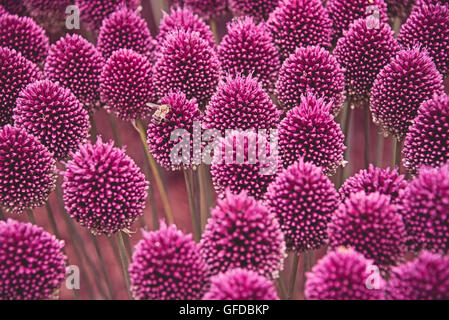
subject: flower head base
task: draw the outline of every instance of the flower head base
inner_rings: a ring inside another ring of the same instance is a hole
[[[266,20],[271,12],[278,6],[279,0],[229,0],[229,7],[235,15],[243,15],[252,16],[259,20]]]

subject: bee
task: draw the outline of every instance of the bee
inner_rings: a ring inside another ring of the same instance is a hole
[[[170,110],[170,106],[168,105],[157,105],[152,103],[148,103],[147,105],[152,108],[156,110],[153,115],[153,119],[159,124],[163,121],[164,121],[166,116],[169,112]]]

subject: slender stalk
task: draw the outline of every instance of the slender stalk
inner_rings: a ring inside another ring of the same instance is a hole
[[[96,141],[97,135],[98,133],[96,125],[94,119],[93,114],[91,114],[89,118],[90,119],[91,131],[91,141],[94,142]]]
[[[119,132],[116,119],[114,115],[109,113],[108,114],[108,118],[113,135],[114,141],[115,141],[117,146],[121,147],[122,145],[122,143]]]
[[[200,205],[201,228],[201,231],[204,232],[205,226],[207,222],[209,209],[208,205],[207,192],[208,182],[207,184],[206,168],[204,165],[200,165],[197,171],[198,175],[199,183]]]
[[[191,214],[194,237],[194,238],[196,242],[199,242],[200,238],[200,230],[198,218],[195,209],[194,201],[193,188],[192,180],[190,176],[190,170],[186,169],[183,170],[187,192],[190,210]]]
[[[383,155],[384,143],[385,139],[383,135],[382,134],[378,134],[377,140],[376,151],[376,166],[378,167],[382,167]]]
[[[130,296],[130,298],[132,297],[130,291],[130,280],[128,270],[128,260],[126,255],[126,251],[123,239],[122,233],[120,230],[116,235],[116,240],[119,251],[121,263],[123,274],[128,292]]]
[[[393,149],[392,147],[393,155],[392,168],[393,168],[397,167],[400,172],[401,166],[401,143],[395,138],[393,138]]]
[[[131,259],[132,255],[132,246],[131,246],[129,234],[125,234],[125,236],[123,237],[126,250],[128,258]]]
[[[281,300],[285,300],[285,299],[287,295],[287,291],[284,283],[283,278],[284,277],[280,276],[277,281],[278,281],[279,291],[280,291],[279,294]]]
[[[299,254],[295,253],[293,253],[293,257],[292,262],[290,273],[291,273],[290,278],[288,290],[287,300],[291,300],[294,294],[294,290],[296,282],[297,271],[299,263]]]
[[[159,220],[156,208],[154,201],[153,201],[149,204],[151,205],[152,213],[152,221],[154,231],[159,229]],[[150,199],[153,199],[154,197],[153,193],[154,193],[152,185],[150,185],[149,189]]]
[[[365,163],[365,167],[368,168],[370,163],[370,117],[370,113],[368,105],[364,105],[363,107],[364,115],[364,128],[365,148],[364,153]]]
[[[311,251],[307,251],[309,252],[304,252],[303,257],[303,290],[305,289],[306,277],[307,272],[309,272],[311,268],[312,264],[311,254],[312,256],[313,252]]]
[[[37,224],[36,223],[33,211],[30,209],[26,209],[26,212],[29,222],[33,224]]]
[[[210,27],[212,32],[213,33],[216,44],[219,44],[219,39],[217,29],[216,23],[214,19],[210,19],[209,22]]]
[[[48,218],[54,234],[58,239],[62,239],[61,238],[57,225],[57,224],[55,220],[53,210],[48,200],[45,205],[47,213]]]
[[[112,287],[107,271],[100,247],[97,240],[96,236],[90,233],[90,236],[95,248],[98,258],[101,270],[102,270],[106,284],[109,293],[109,297],[114,300],[115,296]]]
[[[350,140],[349,139],[350,128],[351,124],[351,120],[353,109],[352,103],[350,99],[349,99],[347,103],[347,105],[342,116],[342,129],[344,136],[344,143],[348,148],[345,150],[344,155],[344,159],[347,159],[349,150],[349,148],[348,144]],[[347,174],[349,168],[347,165],[340,171],[337,182],[337,187],[339,188],[343,183]]]
[[[6,220],[6,218],[1,207],[0,208],[0,220],[4,220],[2,221]]]

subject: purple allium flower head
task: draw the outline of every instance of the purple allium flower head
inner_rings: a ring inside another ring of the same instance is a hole
[[[366,257],[373,260],[376,265],[385,270],[401,261],[406,250],[405,242],[406,238],[406,234],[404,224],[401,216],[398,211],[400,207],[391,203],[389,196],[381,194],[378,192],[367,194],[363,191],[351,195],[351,196],[342,203],[333,216],[328,228],[329,238],[329,243],[332,248],[336,248],[340,246],[349,246],[361,253]]]
[[[20,17],[16,15],[11,15],[8,14],[0,16],[0,42],[2,46],[18,51],[26,58],[35,63],[41,63],[45,58],[49,49],[49,40],[43,28],[36,24],[34,20],[28,17]]]
[[[196,98],[200,107],[203,108],[215,91],[219,80],[220,72],[220,64],[214,48],[210,47],[209,43],[200,36],[199,32],[187,32],[183,30],[175,30],[169,34],[163,43],[158,54],[156,65],[154,67],[154,83],[159,99],[163,98],[171,91],[183,91],[188,99]]]
[[[183,93],[177,93],[170,93],[160,101],[162,105],[158,113],[154,114],[152,120],[149,124],[147,133],[148,137],[148,144],[151,153],[161,166],[168,170],[178,170],[182,168],[187,168],[192,167],[194,160],[197,158],[201,159],[201,144],[195,147],[192,137],[194,133],[194,121],[200,125],[201,117],[201,112],[195,100],[188,100]],[[171,138],[175,130],[185,130],[190,133],[190,150],[186,158],[182,153],[182,163],[173,162],[171,155],[174,148],[177,144],[182,143],[183,136],[178,136],[179,140],[172,140]],[[162,108],[168,108],[167,112]]]
[[[85,107],[87,110],[97,106],[99,99],[100,75],[104,64],[104,59],[94,45],[79,35],[73,34],[61,39],[51,46],[44,68],[45,76],[50,80],[70,89]]]
[[[389,196],[392,203],[398,205],[402,204],[403,198],[402,199],[403,193],[408,184],[405,176],[400,174],[397,169],[392,170],[389,168],[384,169],[382,168],[376,168],[371,163],[368,169],[363,169],[353,176],[346,180],[339,190],[341,196],[343,200],[347,199],[353,194],[363,191],[367,194],[377,192]]]
[[[427,251],[423,251],[419,257],[413,261],[394,268],[387,286],[387,297],[396,300],[449,300],[449,256],[444,257],[437,254],[433,254]]]
[[[1,16],[8,13],[5,8],[1,5],[0,6],[0,16]]]
[[[275,287],[272,281],[253,271],[239,268],[237,268],[215,276],[211,280],[211,284],[210,288],[203,298],[203,300],[279,300]]]
[[[139,300],[199,300],[204,294],[209,282],[209,270],[199,251],[198,245],[193,240],[191,235],[186,235],[174,225],[167,226],[162,222],[159,230],[150,232],[144,232],[144,238],[136,246],[129,269],[131,281],[131,290],[135,298]]]
[[[91,30],[97,31],[101,26],[103,20],[120,7],[125,6],[131,9],[136,10],[140,4],[140,0],[75,0],[75,5],[80,9],[81,18],[87,25]]]
[[[31,209],[42,206],[47,201],[49,194],[55,189],[57,175],[56,172],[56,163],[51,154],[39,141],[37,138],[29,134],[23,129],[16,128],[9,125],[6,125],[0,128],[0,204],[7,210],[14,213],[21,213],[26,209]]]
[[[326,6],[333,23],[335,34],[334,38],[337,39],[341,37],[345,30],[349,29],[351,24],[356,20],[363,18],[370,18],[370,26],[376,26],[375,17],[372,15],[376,13],[375,8],[377,8],[379,15],[379,24],[388,23],[387,6],[384,0],[327,0]],[[365,45],[361,43],[358,45],[362,46]],[[372,31],[377,31],[375,27]],[[369,10],[370,6],[373,10]]]
[[[8,12],[12,14],[23,15],[25,15],[27,11],[23,0],[0,0],[0,5],[2,5],[6,10]]]
[[[436,93],[442,93],[444,89],[442,77],[436,68],[434,63],[425,51],[421,51],[418,47],[410,50],[403,50],[399,51],[396,57],[380,72],[375,81],[371,93],[371,101],[370,108],[373,114],[374,122],[381,126],[383,131],[394,136],[399,140],[403,140],[417,113],[418,109],[422,102],[431,98]]]
[[[219,83],[218,89],[212,97],[210,102],[206,110],[204,119],[206,128],[219,130],[224,135],[226,130],[235,129],[241,130],[257,129],[272,129],[277,127],[280,120],[281,112],[272,101],[268,94],[257,80],[257,79],[250,76],[229,76]]]
[[[440,168],[422,167],[419,171],[419,176],[409,183],[404,195],[404,208],[402,213],[407,232],[409,237],[410,247],[416,251],[423,249],[438,253],[448,254],[449,250],[449,162]]]
[[[333,56],[326,49],[316,46],[298,48],[284,63],[279,73],[279,78],[276,84],[276,89],[278,98],[282,106],[287,110],[294,108],[300,104],[303,96],[308,93],[312,93],[328,102],[332,102],[332,106],[329,112],[333,115],[337,114],[343,106],[345,98],[345,81],[344,70]]]
[[[121,49],[130,49],[151,59],[155,46],[155,41],[152,37],[148,28],[147,23],[138,13],[125,7],[124,6],[107,17],[103,22],[99,32],[97,47],[98,49],[107,61],[114,51]]]
[[[216,18],[222,16],[226,11],[227,4],[227,0],[183,0],[185,6],[203,18],[207,20]]]
[[[16,100],[21,90],[30,83],[43,78],[43,76],[38,66],[33,63],[14,50],[11,50],[5,47],[0,47],[0,126],[10,123],[12,123],[12,115]]]
[[[152,67],[149,60],[144,56],[132,50],[126,49],[121,49],[114,52],[105,65],[100,78],[100,91],[101,101],[106,104],[105,108],[112,110],[117,116],[125,120],[133,120],[143,118],[149,114],[151,110],[146,104],[156,101],[152,80]]]
[[[219,195],[223,195],[227,189],[235,193],[239,193],[245,190],[249,195],[258,199],[262,199],[269,185],[275,178],[275,176],[281,166],[277,151],[272,149],[272,140],[264,139],[262,134],[257,133],[253,131],[237,131],[227,131],[225,137],[216,141],[214,156],[211,169],[212,180],[216,191]]]
[[[73,159],[67,162],[66,171],[61,173],[64,179],[62,186],[64,192],[63,197],[66,209],[70,216],[95,234],[111,234],[129,228],[135,220],[143,214],[147,193],[148,183],[140,169],[130,157],[124,153],[124,149],[115,148],[112,141],[108,143],[103,143],[100,136],[95,144],[88,142],[80,147],[76,153],[72,154]]]
[[[0,221],[0,300],[35,300],[50,299],[56,293],[65,277],[67,257],[63,254],[64,241],[57,240],[55,236],[48,233],[42,228],[32,224],[19,222],[11,219],[5,221]]]
[[[258,79],[266,91],[273,93],[274,87],[281,64],[279,58],[279,54],[272,40],[271,34],[264,24],[255,24],[253,17],[242,17],[230,22],[227,27],[228,31],[222,40],[218,48],[218,54],[221,64],[223,73],[234,76],[239,75],[250,75]]]
[[[163,12],[163,17],[161,20],[159,27],[159,33],[157,37],[157,41],[161,44],[164,42],[171,32],[178,30],[183,30],[187,32],[198,32],[202,38],[208,42],[210,46],[214,48],[216,46],[214,36],[210,28],[199,16],[188,9],[178,7],[171,10],[170,14]]]
[[[75,151],[80,143],[84,143],[89,134],[90,127],[88,113],[79,102],[77,98],[67,89],[47,80],[43,80],[32,83],[22,90],[17,100],[16,106],[13,113],[14,125],[25,130],[39,139],[43,145],[47,147],[54,155],[54,157],[58,160],[67,158],[68,154]]]
[[[244,191],[237,195],[227,191],[224,199],[219,199],[216,207],[211,210],[211,217],[208,221],[200,245],[200,250],[210,268],[213,275],[237,268],[243,268],[254,271],[269,278],[277,278],[283,267],[283,262],[286,255],[284,237],[276,217],[260,202],[251,197]]]
[[[447,6],[449,5],[449,1],[447,0],[416,0],[416,8],[426,5],[426,6],[433,5],[443,5]]]
[[[338,61],[346,72],[346,83],[349,95],[357,102],[363,102],[368,100],[371,88],[378,74],[390,61],[400,49],[399,45],[394,37],[394,32],[387,23],[380,23],[379,28],[368,28],[368,19],[359,19],[350,25],[349,29],[345,31],[343,37],[338,40],[334,53]]]
[[[405,140],[402,152],[404,160],[403,161],[406,168],[412,173],[416,173],[419,167],[423,165],[437,167],[445,163],[449,160],[449,97],[444,94],[434,96],[433,99],[426,101],[419,107],[418,114],[410,128]]]
[[[330,252],[317,263],[312,269],[312,271],[306,274],[305,295],[307,299],[312,300],[380,300],[384,298],[385,281],[381,278],[379,278],[378,288],[368,288],[367,283],[370,283],[370,278],[371,274],[370,269],[374,267],[371,260],[367,260],[363,255],[351,249],[339,248]]]
[[[449,57],[447,53],[449,50],[449,7],[438,5],[431,5],[427,6],[419,6],[414,9],[404,25],[402,27],[398,39],[399,43],[406,47],[410,47],[417,44],[426,48],[433,59],[438,70],[445,76],[449,74]]]
[[[267,19],[272,11],[278,6],[279,0],[228,0],[228,5],[234,14],[239,15],[247,15],[252,16],[259,20]]]
[[[321,0],[282,0],[279,5],[270,16],[268,22],[268,26],[272,32],[275,43],[279,49],[282,61],[286,59],[298,48],[309,46],[317,46],[330,47],[333,32],[332,23],[327,11],[324,7]]]
[[[322,169],[301,159],[279,174],[274,182],[269,187],[265,197],[267,207],[276,214],[286,238],[287,248],[292,249],[299,253],[304,251],[317,249],[323,246],[327,238],[327,226],[331,216],[338,207],[340,200],[337,192],[332,182],[323,174]]]
[[[314,95],[306,95],[300,105],[290,110],[280,124],[279,129],[279,151],[285,168],[303,157],[305,161],[311,162],[318,166],[323,167],[325,173],[331,175],[335,173],[336,169],[340,166],[345,165],[344,156],[344,152],[346,148],[344,144],[344,136],[339,124],[335,122],[334,117],[329,113],[332,107],[332,103],[327,103],[321,98],[317,99]]]

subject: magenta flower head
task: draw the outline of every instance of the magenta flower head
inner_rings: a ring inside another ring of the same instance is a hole
[[[387,298],[397,300],[449,300],[449,256],[444,257],[437,254],[433,254],[425,250],[418,258],[413,261],[394,268],[387,286]]]
[[[151,57],[155,48],[155,43],[151,35],[146,22],[138,13],[125,7],[124,6],[107,17],[103,22],[99,32],[97,47],[100,52],[107,61],[114,51],[121,49],[130,49],[146,57]]]
[[[326,6],[333,23],[335,34],[334,39],[339,39],[343,34],[345,30],[349,29],[351,24],[355,21],[362,18],[369,18],[369,25],[377,28],[377,23],[375,15],[378,14],[380,24],[388,23],[387,6],[384,0],[327,0]],[[372,29],[376,32],[376,28]]]
[[[414,120],[407,134],[404,144],[403,151],[404,164],[411,173],[416,173],[419,167],[424,165],[427,166],[438,167],[445,163],[449,160],[449,97],[444,94],[440,95],[436,95],[431,99],[426,101],[419,107],[417,116]]]
[[[177,7],[173,9],[172,8],[170,14],[163,12],[163,17],[161,20],[159,27],[159,33],[157,37],[158,44],[161,44],[165,41],[171,32],[178,30],[183,30],[187,32],[198,32],[200,36],[203,40],[207,41],[210,46],[214,48],[216,46],[214,36],[210,28],[198,15],[194,13],[189,9]]]
[[[5,14],[5,15],[0,16],[0,42],[2,46],[14,49],[22,54],[26,58],[31,61],[38,64],[44,60],[49,50],[49,40],[43,28],[36,24],[34,20],[28,17],[21,17],[14,15]]]
[[[133,10],[136,10],[140,4],[140,0],[79,0],[75,0],[75,5],[80,9],[81,18],[91,30],[97,31],[101,27],[102,21],[119,8],[125,6]]]
[[[14,50],[11,50],[5,47],[0,47],[0,126],[12,123],[12,115],[16,100],[21,90],[31,83],[43,78],[43,76],[38,66],[33,63]]]
[[[244,15],[249,16],[253,16],[258,21],[262,20],[266,20],[271,12],[278,6],[279,0],[228,0],[228,4],[229,8],[235,15],[242,16]]]
[[[36,137],[53,153],[56,160],[66,159],[70,152],[75,151],[80,143],[84,143],[89,134],[90,127],[88,113],[79,102],[77,98],[67,89],[47,80],[35,82],[27,86],[20,94],[15,108],[13,117],[15,126],[24,129],[29,133]]]
[[[169,34],[163,43],[158,54],[156,65],[154,67],[154,83],[159,99],[163,98],[171,91],[175,92],[180,91],[185,93],[188,99],[196,98],[201,108],[205,106],[214,92],[217,86],[220,74],[220,64],[215,51],[206,40],[202,39],[198,32],[187,32],[183,30],[177,30]]]
[[[283,64],[279,74],[279,78],[276,85],[277,96],[284,109],[289,110],[301,104],[302,96],[308,93],[312,93],[328,102],[333,103],[329,111],[333,115],[337,114],[343,106],[345,98],[345,81],[344,70],[333,56],[326,49],[316,46],[298,48]]]
[[[449,1],[447,0],[416,0],[416,7],[424,6],[435,5],[440,5],[447,6],[449,5]]]
[[[305,295],[307,299],[312,300],[380,300],[384,299],[384,295],[385,281],[379,276],[375,281],[371,281],[372,271],[376,269],[371,260],[367,260],[363,255],[351,249],[340,247],[335,250],[330,252],[324,257],[306,274]]]
[[[253,271],[239,268],[237,268],[218,275],[212,278],[210,288],[203,298],[203,300],[279,300],[275,287],[272,281]]]
[[[198,245],[193,240],[191,235],[186,235],[174,225],[167,226],[162,222],[159,230],[150,232],[144,232],[144,237],[136,246],[129,269],[130,278],[132,283],[131,288],[134,298],[141,300],[199,300],[204,294],[209,282],[209,270],[199,251]]]
[[[449,162],[440,168],[422,167],[419,171],[419,176],[409,183],[404,195],[404,202],[403,217],[409,238],[410,247],[416,251],[424,249],[437,253],[447,254],[449,251]]]
[[[272,32],[275,43],[280,50],[281,59],[285,61],[297,48],[311,46],[315,46],[330,47],[333,33],[332,23],[327,11],[324,7],[321,0],[281,0],[279,5],[273,12],[268,20],[268,26]]]
[[[182,168],[189,168],[193,166],[196,159],[201,160],[201,143],[196,147],[193,137],[195,121],[200,129],[201,113],[195,99],[188,100],[183,93],[171,93],[161,100],[162,105],[159,109],[153,116],[152,120],[149,124],[147,133],[150,152],[160,165],[168,170],[178,170]],[[172,153],[176,145],[184,143],[182,140],[184,138],[183,134],[189,134],[188,146],[190,146],[190,150],[186,156],[182,151],[182,159],[179,164],[176,159],[172,159]],[[172,135],[178,130],[179,135],[177,140],[172,140]]]
[[[244,76],[238,75],[234,77],[229,76],[219,83],[217,91],[212,97],[210,102],[205,112],[204,120],[206,128],[219,130],[224,135],[226,130],[234,129],[243,130],[273,129],[277,127],[280,120],[281,112],[275,105],[268,94],[257,80],[257,79],[250,76]]]
[[[61,284],[65,277],[67,257],[63,254],[64,241],[57,240],[55,236],[48,233],[42,228],[28,223],[24,223],[9,219],[6,221],[0,221],[0,300],[38,300],[49,299],[56,294]]]
[[[72,155],[73,159],[66,163],[66,170],[62,172],[63,178],[62,188],[64,192],[63,197],[66,209],[70,216],[95,234],[112,234],[129,228],[136,219],[142,215],[147,195],[148,183],[140,169],[130,157],[124,153],[124,149],[115,148],[112,141],[104,144],[100,136],[95,144],[88,142],[80,147],[78,151]]]
[[[411,47],[417,44],[427,49],[437,68],[443,76],[449,75],[449,58],[447,54],[449,50],[449,7],[438,5],[431,5],[427,6],[417,6],[412,12],[410,16],[402,27],[397,40],[405,47]]]
[[[372,259],[376,265],[385,270],[401,261],[406,250],[405,242],[406,238],[405,227],[401,216],[398,212],[399,206],[392,204],[389,196],[381,194],[378,192],[367,194],[363,191],[351,195],[351,196],[342,203],[333,216],[328,228],[329,238],[329,243],[332,248],[336,248],[340,246],[348,247],[352,247],[357,251],[361,253],[367,258]]]
[[[351,195],[363,191],[367,194],[377,192],[389,196],[392,203],[398,205],[402,204],[403,197],[403,193],[408,184],[405,176],[400,174],[397,169],[392,170],[389,168],[384,169],[375,167],[371,164],[368,169],[364,169],[360,171],[355,175],[346,180],[339,190],[341,196],[343,200],[350,198]]]
[[[310,250],[314,250],[322,247],[327,239],[327,226],[331,216],[338,207],[340,200],[337,192],[332,182],[323,174],[322,169],[301,159],[277,175],[276,179],[269,187],[265,197],[267,207],[276,214],[286,238],[287,249],[292,249],[298,253]]]
[[[100,76],[104,63],[104,59],[94,45],[90,43],[85,39],[77,34],[73,34],[59,40],[51,46],[44,68],[45,76],[50,80],[70,89],[85,107],[86,109],[90,109],[98,105],[99,97]]]
[[[227,0],[183,0],[185,7],[189,8],[193,13],[197,14],[206,20],[213,19],[221,16],[226,13],[227,4]]]
[[[16,128],[9,125],[6,125],[0,128],[0,205],[8,211],[15,213],[21,213],[26,209],[32,209],[44,205],[47,200],[49,195],[54,189],[56,185],[56,163],[51,154],[35,137],[29,134],[23,129]]]
[[[434,63],[425,51],[421,51],[418,47],[410,50],[403,50],[399,51],[396,57],[379,73],[371,91],[371,101],[370,108],[373,114],[374,122],[381,126],[383,131],[394,136],[399,140],[403,140],[415,118],[419,107],[421,103],[429,99],[436,93],[440,94],[444,90],[442,77],[436,68]]]
[[[242,17],[230,22],[227,27],[228,31],[222,40],[218,48],[218,56],[220,60],[223,72],[232,76],[241,75],[250,75],[258,79],[266,91],[273,93],[275,84],[279,70],[281,66],[277,49],[273,43],[271,34],[264,24],[255,24],[253,17]]]
[[[6,11],[12,14],[23,15],[25,15],[27,10],[24,4],[24,0],[0,0],[0,4],[4,7]]]
[[[114,52],[105,65],[100,78],[100,93],[101,101],[106,104],[105,108],[113,111],[120,118],[126,120],[135,120],[140,118],[144,118],[152,111],[146,104],[156,101],[152,80],[152,67],[149,60],[144,56],[132,50],[123,49]]]
[[[330,113],[332,107],[332,103],[327,103],[321,98],[317,99],[314,95],[306,95],[300,105],[289,111],[286,116],[281,122],[279,128],[279,150],[284,167],[287,167],[301,158],[323,168],[325,173],[329,175],[333,175],[339,166],[345,166],[344,155],[345,148],[343,132]]]
[[[228,191],[223,199],[219,199],[216,207],[211,210],[211,217],[208,221],[200,245],[200,252],[210,267],[212,276],[236,268],[243,268],[254,271],[271,279],[279,277],[279,273],[283,268],[283,262],[286,255],[284,237],[275,215],[258,201],[243,192],[237,195]]]
[[[346,82],[348,94],[357,103],[366,102],[369,98],[370,91],[374,81],[379,73],[390,61],[400,49],[399,45],[394,37],[394,32],[387,23],[380,23],[379,28],[370,28],[368,19],[360,19],[351,24],[348,30],[344,31],[343,37],[338,40],[334,53],[338,61],[345,70]]]
[[[1,5],[0,6],[0,16],[8,13],[5,8]]]

